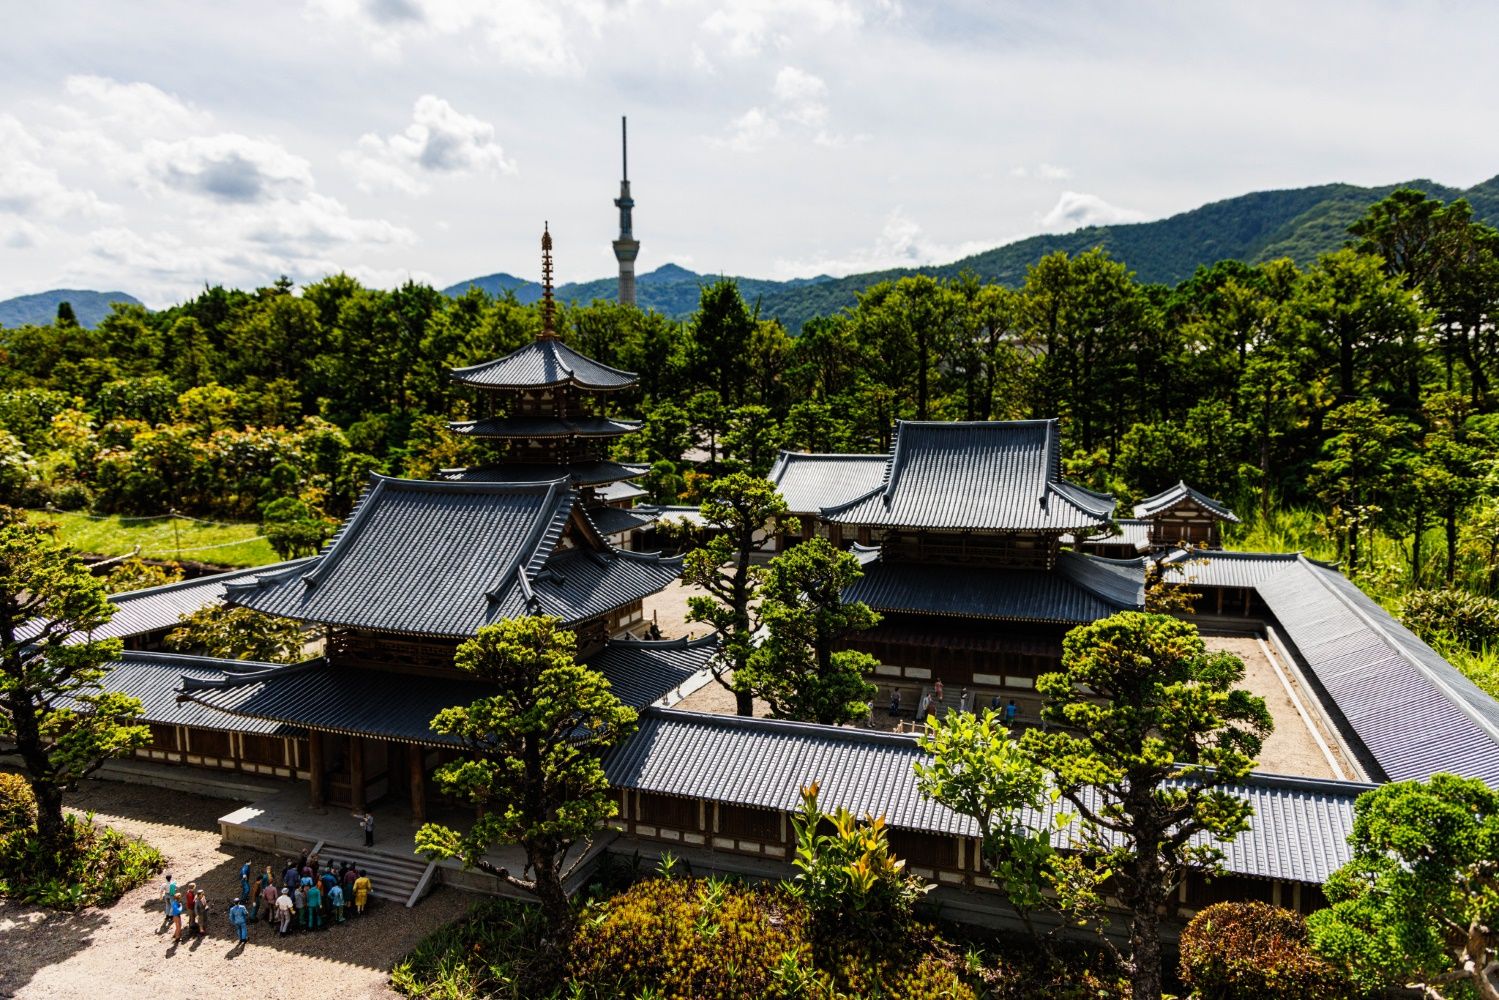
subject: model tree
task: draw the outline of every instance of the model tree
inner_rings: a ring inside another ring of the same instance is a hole
[[[99,683],[122,646],[117,639],[90,641],[89,633],[107,623],[112,613],[104,587],[60,542],[55,524],[29,522],[23,512],[0,507],[0,743],[11,743],[37,799],[37,830],[43,862],[61,859],[67,834],[63,811],[63,792],[112,757],[123,756],[150,739],[147,727],[129,724],[142,711],[138,699],[100,690]]]
[[[1427,782],[1392,782],[1366,793],[1356,801],[1351,860],[1331,876],[1325,887],[1331,906],[1308,917],[1314,948],[1324,956],[1349,967],[1360,986],[1373,992],[1410,985],[1430,999],[1472,995],[1491,1000],[1499,998],[1499,838],[1499,794],[1479,780],[1438,773]]]
[[[722,638],[722,648],[713,665],[713,678],[736,695],[738,714],[746,716],[753,714],[753,697],[741,678],[754,648],[753,637],[759,627],[758,591],[765,572],[751,563],[762,533],[777,519],[783,532],[799,532],[799,522],[786,516],[788,508],[779,493],[767,480],[744,473],[735,473],[711,482],[706,489],[700,512],[714,535],[705,545],[687,554],[682,575],[683,583],[701,586],[708,594],[690,597],[688,619],[710,625]]]
[[[834,651],[838,641],[851,632],[872,628],[880,619],[864,602],[843,602],[842,591],[863,576],[857,558],[832,546],[827,540],[814,537],[773,558],[766,571],[761,592],[761,617],[768,633],[739,676],[740,684],[769,705],[775,717],[835,725],[866,718],[877,689],[867,678],[878,662],[871,655],[853,651]]]
[[[211,605],[181,617],[181,624],[165,637],[164,646],[175,651],[224,658],[283,663],[297,662],[302,659],[307,638],[298,622],[256,611],[250,608]]]
[[[596,829],[617,811],[601,764],[604,753],[632,732],[637,714],[612,694],[607,679],[574,661],[575,636],[550,617],[527,617],[487,626],[457,648],[455,666],[495,687],[495,693],[464,706],[445,709],[432,722],[433,731],[458,738],[464,749],[464,758],[439,767],[434,777],[442,792],[479,808],[479,817],[467,831],[428,822],[416,833],[416,849],[432,858],[453,858],[535,895],[553,926],[565,923],[569,912],[564,882],[586,854],[586,849],[568,859],[575,844],[589,842]],[[525,869],[518,874],[488,859],[492,848],[518,843],[525,855]]]
[[[1193,625],[1165,615],[1125,612],[1070,631],[1063,641],[1062,670],[1038,677],[1037,690],[1046,698],[1041,715],[1052,729],[1027,731],[1021,743],[1047,771],[1052,784],[1081,821],[1073,842],[1074,856],[1109,880],[1109,890],[1130,914],[1128,966],[1135,1000],[1159,1000],[1162,990],[1159,921],[1172,911],[1178,888],[1191,873],[1216,873],[1223,855],[1217,845],[1249,829],[1253,807],[1228,789],[1248,776],[1272,722],[1263,700],[1233,686],[1243,678],[1244,664],[1230,653],[1208,651]]]

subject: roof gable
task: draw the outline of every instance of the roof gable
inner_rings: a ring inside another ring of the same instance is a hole
[[[659,590],[679,574],[680,560],[620,553],[607,546],[577,507],[578,494],[562,480],[537,483],[435,482],[378,478],[322,555],[309,565],[258,578],[228,589],[228,599],[260,611],[301,620],[404,633],[465,637],[500,619],[547,611],[573,623]],[[564,574],[559,568],[585,554],[592,560],[586,572]],[[575,547],[562,551],[557,544],[571,524]]]
[[[504,357],[467,367],[450,370],[450,377],[457,382],[493,389],[542,388],[568,384],[584,389],[603,390],[624,389],[636,384],[638,377],[635,373],[615,369],[580,354],[555,338],[548,337],[528,343]]]
[[[940,422],[901,421],[897,426],[894,444],[880,485],[849,502],[822,509],[823,518],[839,523],[897,527],[1007,531],[1065,531],[1089,529],[1107,524],[1115,506],[1114,499],[1067,482],[1061,478],[1059,441],[1056,420]]]
[[[767,478],[777,487],[791,512],[799,514],[815,514],[825,507],[833,507],[867,494],[883,484],[889,456],[881,454],[813,454],[782,451]]]
[[[1133,512],[1136,519],[1153,519],[1187,502],[1193,502],[1218,519],[1238,524],[1240,519],[1222,502],[1208,496],[1187,485],[1184,481],[1179,481],[1176,485],[1154,496],[1145,499],[1135,506]]]

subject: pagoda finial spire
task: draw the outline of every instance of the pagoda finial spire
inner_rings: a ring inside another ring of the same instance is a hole
[[[549,224],[544,222],[544,230],[541,242],[542,258],[543,293],[542,302],[542,328],[537,339],[555,339],[557,335],[554,322],[553,273],[553,265],[552,252],[553,242],[549,232]]]

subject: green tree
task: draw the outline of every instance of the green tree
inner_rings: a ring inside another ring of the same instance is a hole
[[[702,587],[707,594],[689,597],[689,620],[707,624],[719,633],[723,643],[712,667],[715,680],[736,695],[738,715],[753,715],[753,697],[740,678],[753,651],[753,637],[759,626],[758,594],[764,571],[752,564],[752,556],[777,521],[787,533],[799,532],[799,522],[789,515],[784,499],[767,480],[745,473],[734,473],[708,483],[700,509],[713,537],[706,544],[687,554],[682,575],[683,583]]]
[[[781,427],[766,407],[752,404],[740,407],[731,414],[723,440],[724,453],[733,459],[737,465],[758,476],[766,475],[773,464],[783,439]]]
[[[1347,402],[1328,415],[1326,425],[1330,435],[1322,445],[1322,460],[1314,465],[1311,484],[1327,508],[1328,526],[1338,537],[1340,553],[1345,554],[1350,575],[1356,574],[1361,564],[1360,540],[1380,523],[1380,515],[1392,506],[1400,439],[1411,430],[1408,422],[1389,415],[1381,402],[1366,399]]]
[[[1330,877],[1325,888],[1331,906],[1308,917],[1314,949],[1331,960],[1348,965],[1360,985],[1369,990],[1412,985],[1430,999],[1474,995],[1490,1000],[1499,998],[1499,806],[1499,794],[1480,781],[1439,773],[1426,782],[1396,782],[1366,792],[1356,800],[1351,860]]]
[[[1263,700],[1233,686],[1243,679],[1244,664],[1230,653],[1207,651],[1194,626],[1166,615],[1124,612],[1069,632],[1063,642],[1062,670],[1038,677],[1037,689],[1045,698],[1041,717],[1054,728],[1028,730],[1021,741],[1047,771],[1053,784],[1081,820],[1073,846],[1079,858],[1109,879],[1109,891],[1129,913],[1129,964],[1134,1000],[1159,1000],[1161,993],[1160,916],[1173,912],[1178,886],[1192,873],[1217,872],[1223,854],[1217,845],[1250,828],[1252,806],[1227,790],[1248,776],[1272,722]]]
[[[743,400],[752,338],[757,328],[756,318],[745,303],[733,279],[721,278],[702,288],[699,306],[689,325],[692,366],[697,382],[716,392],[724,404],[736,404]]]
[[[298,622],[242,607],[221,605],[212,605],[182,616],[181,623],[165,637],[164,646],[171,650],[215,657],[277,663],[292,663],[302,660],[307,638]]]
[[[917,743],[932,759],[914,765],[921,793],[960,815],[973,819],[980,831],[982,864],[1033,936],[1037,933],[1032,914],[1041,909],[1059,910],[1064,886],[1056,852],[1052,848],[1052,834],[1069,824],[1071,815],[1054,810],[1052,826],[1034,825],[1029,817],[1039,815],[1049,802],[1056,802],[1060,793],[1048,786],[1045,771],[999,721],[994,711],[986,709],[982,714],[950,712],[942,719],[931,718]]]
[[[298,497],[282,497],[262,506],[262,533],[281,559],[286,560],[317,554],[336,526],[335,522],[323,515],[313,505]]]
[[[481,811],[467,832],[436,823],[425,824],[416,835],[417,850],[432,858],[454,858],[535,895],[553,925],[565,923],[569,910],[564,881],[586,855],[586,848],[569,861],[568,854],[580,840],[586,844],[601,824],[617,812],[601,763],[606,752],[632,733],[637,715],[610,691],[607,679],[574,661],[575,637],[550,616],[510,619],[482,629],[456,650],[455,666],[494,687],[495,693],[470,704],[446,709],[431,721],[434,732],[459,738],[465,757],[440,767],[434,778],[444,794],[463,800]],[[493,847],[518,843],[525,853],[525,868],[520,875],[487,859]]]
[[[110,662],[120,654],[119,640],[90,640],[89,633],[107,623],[113,613],[103,586],[61,542],[55,524],[29,522],[23,513],[0,507],[0,742],[11,743],[37,798],[40,858],[58,860],[64,840],[63,792],[111,758],[126,755],[149,740],[147,727],[130,724],[142,710],[138,699],[99,689]]]
[[[863,576],[857,558],[818,537],[802,542],[771,560],[762,583],[760,611],[767,634],[737,679],[739,685],[768,704],[775,717],[835,725],[866,719],[878,688],[867,679],[878,662],[868,654],[835,648],[850,633],[874,627],[880,616],[862,602],[844,602],[842,592]]]

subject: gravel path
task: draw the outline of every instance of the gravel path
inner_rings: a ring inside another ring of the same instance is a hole
[[[1336,778],[1306,723],[1299,714],[1259,643],[1250,637],[1205,636],[1204,641],[1209,649],[1232,652],[1245,663],[1244,688],[1264,699],[1274,722],[1274,730],[1264,743],[1256,770],[1260,772],[1318,778]],[[1299,695],[1305,700],[1307,693],[1302,691]]]
[[[396,996],[387,984],[389,968],[426,934],[463,914],[475,897],[441,886],[411,911],[391,902],[376,903],[362,919],[324,932],[281,938],[262,924],[253,928],[247,948],[237,949],[225,912],[239,889],[238,867],[249,859],[259,868],[282,859],[221,845],[215,820],[237,804],[145,786],[89,780],[69,804],[122,831],[145,839],[162,851],[181,886],[192,880],[208,890],[211,908],[208,936],[173,947],[169,928],[163,923],[160,896],[164,882],[159,877],[106,908],[66,915],[0,901],[0,997],[132,1000],[161,1000],[168,997],[250,997],[260,1000],[332,996],[344,1000]]]

